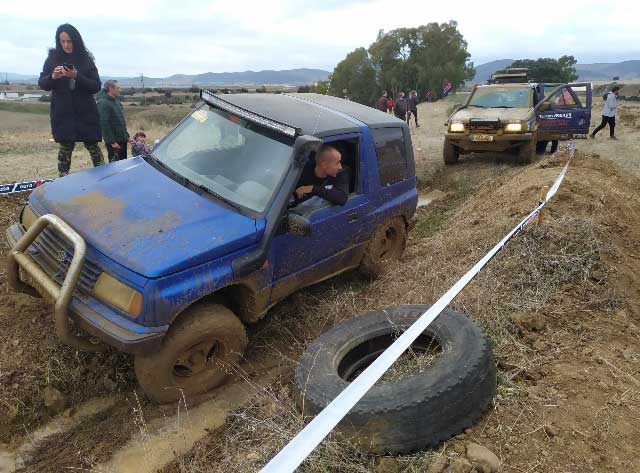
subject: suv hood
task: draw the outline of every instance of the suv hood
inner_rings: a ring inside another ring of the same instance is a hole
[[[450,120],[457,120],[467,122],[471,119],[488,120],[499,120],[504,123],[507,123],[511,120],[519,120],[526,121],[530,116],[532,112],[533,108],[489,108],[469,107],[456,112],[451,116]]]
[[[184,187],[154,168],[140,157],[117,162],[67,176],[40,187],[31,194],[29,205],[38,214],[52,213],[60,217],[79,233],[89,245],[121,265],[139,274],[152,278],[176,272],[237,251],[257,242],[256,222],[216,201]]]

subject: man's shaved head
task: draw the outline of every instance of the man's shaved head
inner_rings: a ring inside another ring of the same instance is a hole
[[[341,154],[335,147],[328,145],[322,145],[316,155],[316,172],[319,176],[317,177],[323,177],[328,176],[335,177],[338,172],[342,169],[341,162]]]

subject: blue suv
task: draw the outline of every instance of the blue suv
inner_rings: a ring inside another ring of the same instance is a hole
[[[15,290],[53,299],[56,332],[63,341],[79,349],[98,350],[106,347],[74,332],[70,322],[105,343],[135,356],[135,373],[146,395],[160,403],[213,388],[225,381],[228,367],[240,360],[248,342],[244,325],[258,321],[271,307],[296,290],[357,267],[375,277],[389,260],[401,258],[417,204],[415,166],[409,130],[404,122],[382,112],[343,99],[315,94],[252,94],[218,95],[202,90],[203,104],[190,113],[148,154],[60,178],[33,191],[17,222],[6,231],[12,248],[8,270],[10,284]],[[322,144],[330,144],[341,153],[342,163],[352,169],[348,201],[340,207],[315,196],[297,205],[292,197],[303,169]]]

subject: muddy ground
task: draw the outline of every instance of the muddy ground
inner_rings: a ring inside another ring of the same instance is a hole
[[[147,402],[136,386],[130,357],[113,351],[101,354],[79,353],[59,343],[53,333],[50,307],[46,302],[8,292],[5,268],[0,266],[0,471],[199,472],[257,471],[305,424],[293,401],[291,381],[296,358],[323,331],[358,312],[396,304],[433,302],[535,205],[542,186],[551,184],[566,161],[566,153],[541,157],[531,166],[518,167],[508,158],[491,155],[473,156],[445,169],[441,164],[443,126],[450,104],[443,102],[420,106],[421,128],[412,130],[422,193],[436,189],[447,194],[421,210],[402,262],[373,283],[350,273],[299,292],[271,310],[265,319],[249,329],[250,346],[244,361],[228,386],[182,404],[159,407]],[[451,305],[477,320],[491,338],[499,371],[499,388],[491,410],[471,429],[436,450],[382,459],[358,451],[337,437],[326,440],[299,470],[312,472],[425,471],[436,456],[447,456],[451,471],[463,471],[464,446],[469,440],[483,445],[500,457],[503,472],[640,472],[640,405],[640,167],[638,155],[640,108],[629,105],[620,109],[619,141],[609,141],[605,129],[596,140],[581,141],[565,181],[539,225],[528,227]],[[48,149],[47,121],[28,113],[0,111],[0,182],[30,178],[38,170],[54,171],[54,152]],[[5,228],[15,217],[26,196],[0,197],[0,227]],[[9,123],[32,123],[23,134],[20,127],[3,126]],[[76,161],[75,170],[90,165],[86,157]],[[0,259],[5,260],[8,248],[1,242]],[[156,126],[158,135],[168,127]]]

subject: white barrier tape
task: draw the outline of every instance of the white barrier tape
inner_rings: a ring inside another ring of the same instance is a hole
[[[52,182],[52,179],[45,179],[43,180],[39,180],[27,181],[18,183],[6,184],[0,184],[0,195],[5,194],[9,194],[30,191],[48,182]]]
[[[412,344],[459,293],[491,260],[499,252],[533,219],[553,196],[564,178],[575,149],[573,142],[568,142],[569,159],[547,194],[545,200],[540,202],[537,208],[526,217],[488,253],[477,263],[410,327],[394,342],[298,434],[262,469],[260,473],[286,473],[294,471],[346,415],[353,407],[384,374],[392,365]]]

